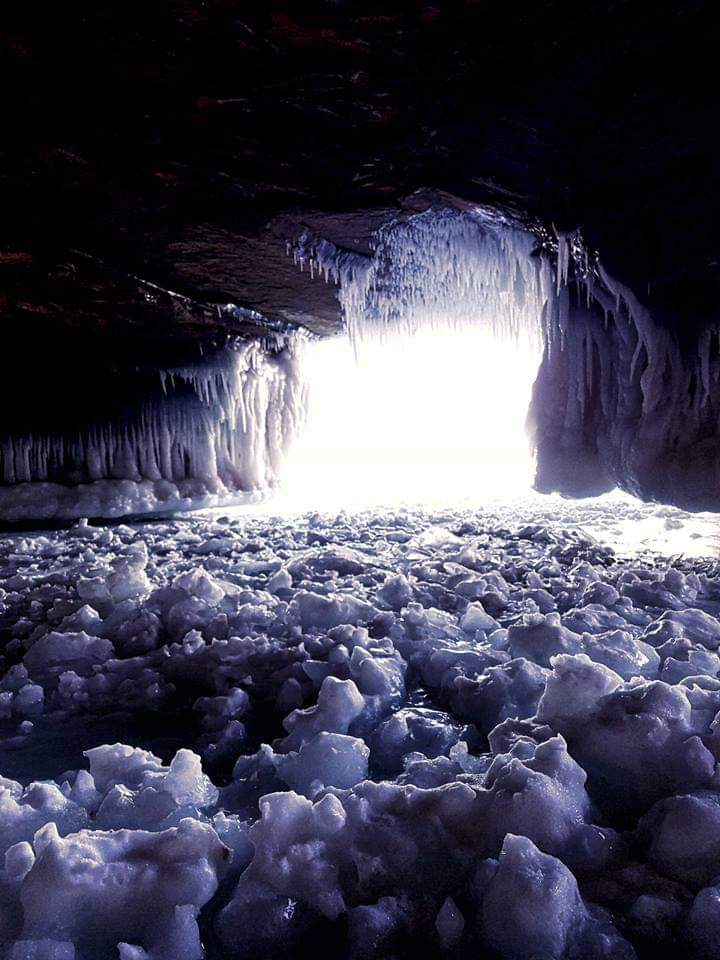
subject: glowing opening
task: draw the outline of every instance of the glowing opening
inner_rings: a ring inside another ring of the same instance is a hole
[[[524,426],[532,388],[540,360],[540,343],[532,336],[525,341],[503,338],[480,324],[464,329],[422,328],[411,335],[399,331],[363,341],[356,360],[348,339],[341,337],[309,344],[305,361],[310,390],[308,423],[289,460],[284,480],[284,500],[316,509],[381,505],[481,502],[491,497],[519,494],[530,489],[534,464]]]

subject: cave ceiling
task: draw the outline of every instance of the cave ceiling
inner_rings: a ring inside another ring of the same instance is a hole
[[[589,248],[599,250],[609,271],[647,299],[656,317],[689,331],[716,312],[720,186],[714,126],[719,19],[713,3],[567,2],[452,2],[433,5],[395,2],[138,2],[11,5],[5,11],[5,134],[0,161],[4,238],[0,247],[0,289],[6,326],[22,348],[72,344],[116,361],[139,350],[149,365],[196,343],[239,333],[251,335],[288,324],[326,335],[339,329],[337,290],[298,271],[286,246],[307,228],[356,252],[368,252],[373,231],[389,219],[438,203],[478,203],[501,207],[530,222],[581,231]]]

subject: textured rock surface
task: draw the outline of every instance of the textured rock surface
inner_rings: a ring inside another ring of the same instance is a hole
[[[649,284],[655,310],[679,325],[706,314],[717,298],[712,269],[718,188],[712,66],[718,43],[718,23],[710,2],[665,3],[649,14],[645,4],[553,1],[539,5],[462,2],[419,7],[404,3],[249,3],[184,1],[145,5],[84,4],[48,10],[33,3],[10,6],[4,40],[8,96],[1,191],[6,237],[0,257],[4,303],[18,327],[46,336],[58,329],[149,339],[168,328],[194,336],[231,325],[231,318],[214,319],[201,304],[234,302],[261,310],[270,320],[301,320],[325,331],[337,322],[332,291],[312,287],[284,263],[284,243],[301,222],[320,225],[329,238],[361,250],[378,219],[419,188],[442,189],[465,199],[504,203],[563,228],[582,227],[589,245],[602,251],[609,271],[644,294]],[[160,296],[145,320],[144,292],[129,274],[187,295],[202,306],[180,306]],[[106,269],[87,266],[78,250],[100,260]]]

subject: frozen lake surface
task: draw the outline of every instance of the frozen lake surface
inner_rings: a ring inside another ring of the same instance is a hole
[[[719,957],[720,914],[720,568],[717,519],[613,496],[577,503],[531,495],[474,505],[303,513],[301,502],[209,511],[174,519],[0,535],[0,775],[0,940],[10,960],[182,960],[311,955],[364,958],[417,956],[543,958]]]

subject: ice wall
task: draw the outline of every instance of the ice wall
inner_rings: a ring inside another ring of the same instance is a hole
[[[720,501],[720,327],[708,325],[688,344],[683,344],[673,330],[658,323],[634,293],[612,278],[599,263],[577,272],[568,284],[567,261],[555,311],[545,330],[545,352],[534,391],[530,415],[537,453],[537,488],[545,492],[556,491],[573,496],[593,495],[616,485],[643,499],[672,503],[691,509],[719,509]]]
[[[281,337],[270,342],[238,341],[216,351],[205,360],[188,366],[159,371],[153,388],[127,407],[120,418],[107,419],[61,433],[46,434],[38,432],[0,436],[0,518],[7,521],[84,516],[114,516],[213,504],[235,496],[257,500],[276,485],[287,448],[304,421],[305,386],[300,373],[301,337]]]

